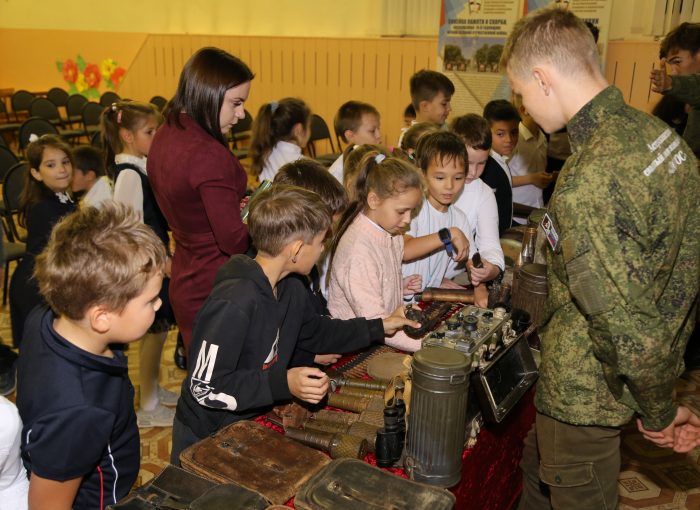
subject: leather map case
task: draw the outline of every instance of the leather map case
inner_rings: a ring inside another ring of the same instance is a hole
[[[240,421],[227,426],[215,434],[192,445],[181,453],[180,460],[183,468],[207,479],[221,483],[236,483],[261,494],[274,504],[284,504],[296,493],[299,487],[331,461],[325,454],[305,446],[255,422],[249,421]]]
[[[455,503],[455,496],[449,491],[404,479],[356,459],[342,458],[333,461],[304,484],[295,497],[295,508],[302,510],[320,510],[333,509],[356,510],[451,510]]]
[[[219,484],[207,480],[174,466],[168,466],[152,481],[136,490],[117,504],[107,507],[107,510],[225,510],[232,508],[238,508],[250,510],[264,510],[269,504],[263,496],[255,492],[234,484]]]

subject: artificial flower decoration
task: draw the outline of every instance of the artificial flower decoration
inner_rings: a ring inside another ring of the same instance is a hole
[[[90,99],[96,99],[100,97],[101,93],[99,89],[102,83],[107,90],[116,90],[121,82],[126,72],[124,68],[118,66],[117,62],[110,58],[103,59],[99,64],[86,62],[80,54],[76,59],[67,59],[62,62],[57,60],[57,68],[68,85],[68,94],[81,94]]]

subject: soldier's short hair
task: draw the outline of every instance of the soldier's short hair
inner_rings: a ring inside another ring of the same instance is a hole
[[[260,251],[274,257],[280,254],[288,243],[298,240],[310,244],[319,233],[325,233],[331,225],[331,213],[328,207],[317,193],[295,186],[284,184],[274,184],[271,188],[256,195],[250,202],[248,225],[250,235],[254,245]]]
[[[660,58],[667,58],[670,53],[675,50],[686,50],[693,54],[697,53],[700,49],[700,23],[692,23],[684,22],[667,34],[662,41],[660,45]]]
[[[593,75],[601,73],[598,50],[591,32],[581,19],[569,11],[554,7],[535,10],[517,22],[508,38],[501,57],[501,68],[521,78],[526,78],[535,66],[542,63],[550,63],[561,72],[570,76]]]

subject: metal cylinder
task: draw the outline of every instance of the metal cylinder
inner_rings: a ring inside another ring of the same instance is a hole
[[[520,270],[518,275],[517,284],[513,292],[511,302],[513,308],[518,308],[527,311],[530,315],[532,324],[538,325],[542,315],[547,294],[547,277],[546,266],[542,264],[526,264]]]
[[[370,398],[348,395],[344,395],[337,393],[329,393],[327,403],[329,406],[348,411],[357,412],[361,412],[366,409],[370,401]]]
[[[285,435],[291,438],[309,446],[326,452],[333,458],[357,458],[362,459],[367,454],[368,448],[367,441],[363,438],[343,433],[336,433],[306,430],[290,428],[285,430]]]
[[[466,422],[467,400],[469,379],[468,374],[470,363],[466,356],[456,350],[435,346],[422,349],[415,354],[411,365],[412,379],[412,389],[406,446],[405,467],[411,478],[424,483],[449,488],[459,482],[461,473],[461,463]]]
[[[427,301],[455,302],[460,303],[473,304],[474,300],[473,289],[443,289],[430,287],[423,290],[421,294],[421,300]]]

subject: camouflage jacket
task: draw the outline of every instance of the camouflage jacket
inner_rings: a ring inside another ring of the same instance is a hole
[[[671,423],[677,409],[671,398],[674,384],[683,367],[684,348],[693,326],[698,289],[700,246],[700,216],[698,210],[700,183],[696,160],[686,144],[664,123],[626,105],[619,90],[609,86],[581,109],[567,125],[574,151],[562,169],[548,210],[560,239],[555,251],[548,250],[548,295],[541,328],[542,358],[536,401],[537,410],[563,422],[580,425],[621,426],[637,412],[648,429],[659,430]]]
[[[672,88],[664,92],[665,95],[669,95],[689,105],[690,107],[687,120],[686,127],[682,136],[696,156],[700,154],[700,74],[693,74],[695,75],[672,76]]]

